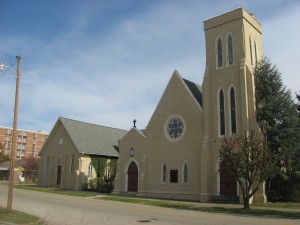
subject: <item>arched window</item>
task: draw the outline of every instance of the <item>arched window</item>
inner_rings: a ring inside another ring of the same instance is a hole
[[[256,65],[258,58],[257,54],[257,50],[256,41],[254,41],[254,45],[255,59],[255,65]]]
[[[161,177],[161,181],[162,183],[166,183],[167,181],[167,170],[166,165],[164,162],[162,166]]]
[[[216,51],[217,57],[216,57],[217,59],[217,68],[219,68],[223,67],[223,54],[222,41],[220,37],[218,37],[216,47],[217,53]]]
[[[236,109],[235,96],[235,92],[233,87],[231,87],[230,92],[230,103],[231,109],[230,107],[231,119],[231,130],[232,134],[235,134],[236,132]]]
[[[227,60],[228,66],[230,66],[234,64],[233,49],[233,41],[232,36],[230,33],[227,37]]]
[[[183,166],[183,183],[186,183],[184,184],[188,183],[189,179],[189,169],[187,163],[185,162]]]
[[[71,161],[70,173],[75,173],[75,156],[73,155],[72,154]]]
[[[252,41],[251,37],[249,37],[249,41],[250,55],[251,65],[253,65],[253,52],[252,45]]]
[[[219,93],[219,113],[220,135],[225,135],[225,110],[224,93],[222,89],[221,89]]]
[[[49,169],[49,156],[46,157],[45,169],[45,173],[47,173]]]

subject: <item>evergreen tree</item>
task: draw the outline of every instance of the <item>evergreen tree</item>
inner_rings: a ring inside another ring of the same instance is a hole
[[[273,193],[278,197],[283,197],[288,198],[289,190],[287,190],[286,186],[291,180],[292,175],[295,171],[295,167],[299,162],[299,158],[295,158],[299,155],[299,143],[300,139],[299,130],[299,117],[297,111],[297,106],[292,99],[291,92],[282,84],[281,74],[278,70],[275,65],[272,64],[268,58],[264,58],[257,65],[254,72],[255,80],[256,113],[257,121],[266,138],[271,151],[276,158],[277,174],[276,178],[269,182],[269,193]]]

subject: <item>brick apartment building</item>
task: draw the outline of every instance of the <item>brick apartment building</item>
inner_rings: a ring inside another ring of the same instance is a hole
[[[16,159],[18,160],[31,155],[35,157],[38,157],[38,155],[48,136],[48,133],[44,131],[34,131],[22,130],[18,130],[18,140],[16,154]],[[3,147],[3,151],[5,154],[10,156],[12,144],[12,128],[4,127],[0,127],[0,142],[2,143]]]

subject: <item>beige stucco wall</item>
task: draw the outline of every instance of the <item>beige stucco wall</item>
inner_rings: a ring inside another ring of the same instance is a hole
[[[86,156],[82,156],[77,150],[69,136],[64,128],[60,122],[58,122],[53,129],[49,138],[43,148],[41,154],[42,158],[41,159],[40,168],[38,178],[38,185],[45,187],[50,187],[54,186],[62,189],[66,189],[81,190],[81,185],[88,182],[88,167],[90,163],[90,157]],[[61,167],[61,181],[60,185],[57,185],[57,171],[59,164]],[[71,160],[73,154],[74,156],[74,173],[71,173]],[[49,157],[49,162],[48,169],[46,172],[46,165],[47,157]]]

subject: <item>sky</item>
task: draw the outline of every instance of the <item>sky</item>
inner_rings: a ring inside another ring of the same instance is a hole
[[[137,119],[137,127],[141,129],[146,127],[173,72],[177,70],[183,78],[202,85],[205,68],[205,41],[203,27],[203,21],[237,8],[243,7],[255,16],[262,25],[263,52],[277,67],[282,74],[283,83],[292,92],[293,97],[296,91],[300,91],[299,58],[300,46],[300,0],[294,0],[164,0],[71,0],[38,0],[0,0],[0,61],[16,72],[16,55],[22,56],[21,72],[18,128],[33,131],[43,130],[50,132],[59,116],[95,124],[129,130],[133,125],[133,120]],[[15,92],[15,73],[6,69],[0,73],[0,126],[12,127]]]

